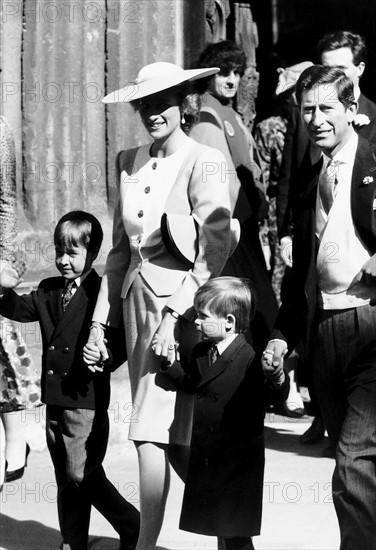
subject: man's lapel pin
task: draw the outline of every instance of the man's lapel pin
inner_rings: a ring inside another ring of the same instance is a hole
[[[364,177],[364,178],[362,182],[363,185],[366,186],[372,183],[374,180],[373,176],[368,176]]]

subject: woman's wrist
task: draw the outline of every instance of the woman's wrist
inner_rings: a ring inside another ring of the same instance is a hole
[[[101,323],[97,321],[92,321],[90,327],[90,329],[95,328],[102,328],[100,329],[105,330],[106,326]]]
[[[167,306],[166,313],[168,313],[176,322],[180,317],[180,315],[175,311],[168,307]]]
[[[105,328],[101,323],[93,320],[89,328],[90,332],[90,340],[92,341],[103,340],[105,335]]]

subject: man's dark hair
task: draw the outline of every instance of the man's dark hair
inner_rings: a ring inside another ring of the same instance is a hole
[[[345,47],[350,48],[352,52],[354,65],[358,66],[361,62],[365,62],[367,51],[365,40],[363,36],[358,34],[355,34],[349,31],[337,31],[335,32],[327,33],[319,42],[317,47],[320,58],[324,52],[336,50]]]
[[[332,86],[338,95],[338,100],[348,109],[355,101],[353,84],[350,78],[348,78],[342,70],[335,67],[324,66],[320,65],[314,65],[304,70],[297,81],[295,94],[298,105],[300,109],[302,98],[302,94],[320,85],[326,85],[328,89],[328,100],[330,100],[331,90]]]
[[[103,238],[103,233],[101,225],[97,218],[91,214],[80,210],[74,210],[61,217],[56,226],[54,233],[54,242],[55,246],[84,246],[90,252],[97,256],[101,246]]]
[[[224,40],[219,42],[208,44],[201,53],[195,66],[197,68],[219,67],[220,69],[219,75],[227,75],[232,71],[236,72],[243,76],[246,68],[246,56],[242,49],[238,47],[235,43],[229,40]],[[212,77],[197,80],[195,86],[199,93],[203,93],[207,89],[209,81]]]

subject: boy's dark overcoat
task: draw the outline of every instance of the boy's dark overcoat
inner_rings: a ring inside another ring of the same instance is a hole
[[[10,289],[0,300],[0,313],[6,317],[21,322],[39,322],[41,331],[43,352],[41,385],[43,403],[69,408],[81,408],[90,409],[107,408],[110,394],[110,371],[105,368],[103,373],[92,373],[84,363],[82,354],[89,335],[89,329],[101,281],[98,274],[93,269],[79,286],[63,315],[62,298],[65,282],[64,277],[55,277],[42,280],[36,291],[20,296]]]
[[[186,369],[186,376],[173,365],[171,372],[167,371],[167,376],[174,378],[176,383],[195,394],[194,419],[191,446],[191,452],[180,523],[180,529],[203,534],[224,537],[252,536],[260,533],[264,467],[264,441],[263,430],[266,401],[285,400],[288,392],[288,380],[281,390],[274,390],[265,380],[260,361],[255,358],[255,353],[242,334],[234,340],[213,365],[209,367],[210,342],[202,342],[194,348],[191,364]]]

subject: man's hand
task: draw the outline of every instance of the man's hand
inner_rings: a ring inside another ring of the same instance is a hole
[[[285,380],[285,376],[283,368],[284,357],[288,351],[287,344],[284,340],[270,340],[267,345],[262,357],[262,363],[264,374],[275,386],[281,386]]]
[[[283,262],[284,261],[285,265],[291,268],[292,266],[292,238],[289,236],[284,236],[286,237],[282,237],[280,244],[280,251]]]
[[[363,280],[366,285],[376,285],[376,254],[372,256],[367,261],[362,267],[360,271],[356,277],[358,281]]]

